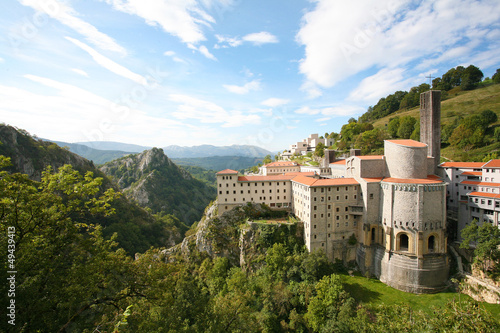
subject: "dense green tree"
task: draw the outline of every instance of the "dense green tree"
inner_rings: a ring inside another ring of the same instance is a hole
[[[6,249],[8,244],[13,245],[15,260],[10,268],[3,261],[2,274],[10,270],[16,270],[16,327],[22,327],[26,331],[81,331],[85,328],[93,329],[99,325],[105,316],[112,322],[118,310],[127,308],[125,300],[141,293],[133,281],[135,275],[131,265],[131,258],[125,255],[124,250],[115,250],[116,244],[113,240],[105,240],[102,236],[101,227],[84,223],[92,216],[102,216],[112,214],[113,210],[109,204],[119,196],[111,189],[103,191],[101,187],[102,179],[93,177],[91,171],[83,175],[68,165],[60,168],[56,174],[50,168],[44,172],[40,182],[34,182],[25,175],[0,172],[1,213],[0,234],[0,245]],[[0,166],[6,167],[8,160],[0,156]],[[3,295],[7,295],[6,284],[2,284],[1,291]]]
[[[473,148],[479,147],[483,145],[485,139],[484,134],[487,126],[483,118],[479,115],[473,114],[461,120],[459,126],[455,128],[455,129],[449,139],[450,144],[454,145],[458,147],[467,151]]]
[[[405,116],[400,119],[400,122],[397,134],[398,137],[404,139],[409,139],[415,128],[415,125],[417,122],[415,118],[411,116]]]
[[[393,117],[395,118],[390,119],[387,127],[387,130],[389,134],[392,138],[396,138],[398,137],[397,135],[400,123],[400,118],[398,117]]]
[[[316,146],[315,148],[314,155],[319,157],[323,157],[324,156],[324,152],[325,146],[323,143],[319,142]]]
[[[340,276],[333,274],[322,278],[315,286],[316,294],[310,301],[305,318],[314,331],[319,332],[339,332],[348,330],[348,323],[349,317],[355,314],[354,306],[355,302],[344,289],[342,283]]]
[[[264,166],[266,164],[268,164],[272,162],[271,154],[270,156],[269,154],[265,156],[263,162]]]
[[[480,226],[477,220],[472,220],[474,221],[464,228],[461,233],[463,239],[460,246],[463,248],[468,248],[474,243],[474,263],[478,264],[484,272],[495,272],[496,274],[500,273],[500,269],[498,266],[498,261],[500,258],[500,252],[499,248],[500,242],[500,229],[487,222],[483,222]]]
[[[487,110],[483,110],[481,113],[481,117],[482,117],[484,122],[486,126],[488,126],[494,123],[498,120],[498,117],[496,113],[488,109]]]
[[[460,86],[462,90],[470,90],[476,87],[478,83],[480,83],[482,79],[484,76],[481,70],[477,67],[473,65],[470,65],[465,69],[461,75],[461,82]]]
[[[497,69],[495,73],[492,77],[492,79],[493,83],[497,84],[500,83],[500,68],[498,69]]]

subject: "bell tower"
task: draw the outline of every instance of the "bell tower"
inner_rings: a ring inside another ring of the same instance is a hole
[[[437,174],[437,167],[440,163],[441,127],[440,129],[441,121],[441,91],[437,90],[431,90],[420,94],[420,141],[428,145],[428,151],[427,155],[434,158],[434,174]]]

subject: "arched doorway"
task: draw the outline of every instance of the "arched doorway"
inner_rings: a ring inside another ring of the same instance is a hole
[[[376,232],[375,228],[372,228],[371,231],[371,241],[372,243],[375,242]]]

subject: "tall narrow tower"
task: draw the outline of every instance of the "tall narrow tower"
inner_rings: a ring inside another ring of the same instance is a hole
[[[441,117],[441,110],[440,106],[441,102],[441,91],[437,90],[431,90],[420,94],[420,141],[428,145],[428,156],[434,157],[434,174],[437,174],[437,167],[440,162],[441,127],[440,129]]]

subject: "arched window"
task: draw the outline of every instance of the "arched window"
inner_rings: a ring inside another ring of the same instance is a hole
[[[375,228],[372,228],[371,231],[371,241],[374,242],[375,242],[375,238],[376,232]]]
[[[428,238],[428,252],[434,252],[435,248],[435,235],[434,237],[433,235]]]
[[[402,251],[408,251],[409,247],[409,240],[408,235],[404,234],[401,234],[400,237],[399,250]]]

